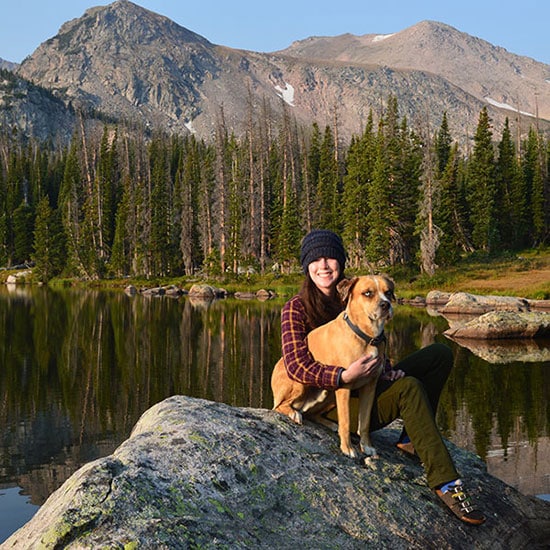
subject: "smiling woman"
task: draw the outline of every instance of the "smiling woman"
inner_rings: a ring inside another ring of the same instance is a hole
[[[340,319],[345,305],[338,292],[338,283],[343,279],[346,260],[346,254],[341,238],[330,230],[318,229],[310,232],[302,239],[300,259],[305,276],[300,292],[285,304],[281,313],[282,360],[276,364],[272,378],[275,409],[289,415],[294,421],[301,423],[302,416],[310,410],[311,401],[319,401],[322,397],[308,400],[300,389],[335,391],[339,403],[344,392],[365,386],[377,378],[368,428],[361,430],[361,448],[376,452],[369,444],[368,430],[377,431],[401,417],[405,425],[395,447],[411,455],[418,456],[424,465],[428,485],[459,520],[472,525],[479,525],[485,522],[485,515],[477,509],[466,491],[442,438],[435,420],[440,395],[452,369],[453,357],[449,348],[440,344],[427,346],[404,358],[393,367],[377,354],[368,354],[369,348],[360,348],[362,356],[329,355],[346,364],[326,364],[319,360],[308,340],[313,335],[317,336],[320,325]],[[340,430],[342,452],[351,457],[357,455],[345,440],[348,436],[346,427]],[[324,342],[323,346],[341,346],[347,350],[351,345],[339,330],[334,332],[340,335],[337,341]],[[284,369],[291,383],[285,385]],[[363,409],[363,397],[358,408]],[[350,332],[351,339],[357,336]]]

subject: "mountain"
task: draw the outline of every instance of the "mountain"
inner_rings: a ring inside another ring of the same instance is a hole
[[[0,58],[0,69],[3,69],[11,71],[15,70],[18,66],[18,64]]]
[[[396,95],[401,112],[412,125],[438,127],[443,113],[447,112],[451,130],[457,138],[473,134],[481,108],[487,105],[496,130],[502,127],[506,115],[513,121],[519,117],[523,131],[535,118],[517,112],[536,114],[536,97],[542,128],[550,128],[550,97],[546,90],[550,77],[550,66],[512,54],[440,23],[424,22],[383,39],[374,35],[308,38],[280,52],[262,53],[234,49],[215,44],[166,18],[124,0],[119,0],[109,5],[91,8],[80,18],[65,23],[56,35],[45,42],[17,68],[17,75],[51,91],[57,97],[84,111],[99,111],[112,118],[138,121],[148,127],[184,133],[191,132],[206,138],[212,135],[222,113],[227,126],[238,134],[244,130],[251,105],[258,117],[264,112],[276,118],[287,108],[300,123],[332,124],[337,116],[340,135],[346,137],[361,132],[371,108],[376,117],[381,113],[390,94]]]
[[[20,133],[26,136],[32,135],[42,141],[52,138],[66,141],[72,133],[75,119],[74,112],[60,99],[47,90],[15,75],[6,69],[0,69],[0,128],[6,128],[12,133]]]
[[[383,65],[402,70],[408,69],[431,72],[444,78],[478,99],[497,106],[501,105],[514,111],[519,110],[536,116],[537,112],[541,118],[550,120],[550,66],[530,58],[516,55],[501,47],[496,47],[485,41],[461,32],[450,26],[432,21],[425,21],[400,32],[386,35],[367,34],[362,36],[348,34],[336,37],[315,37],[293,43],[290,47],[279,53],[314,60],[331,60],[350,63]]]

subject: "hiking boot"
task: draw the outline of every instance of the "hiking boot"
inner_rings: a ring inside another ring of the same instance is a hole
[[[472,525],[480,525],[485,522],[486,518],[484,514],[473,506],[461,480],[457,480],[454,484],[450,486],[446,492],[442,492],[440,489],[436,489],[436,493],[446,506],[462,521]]]

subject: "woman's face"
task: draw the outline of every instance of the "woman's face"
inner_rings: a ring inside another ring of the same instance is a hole
[[[340,267],[338,261],[332,258],[320,258],[308,264],[308,272],[310,277],[319,290],[328,296],[332,293],[333,288],[339,279],[340,275]]]

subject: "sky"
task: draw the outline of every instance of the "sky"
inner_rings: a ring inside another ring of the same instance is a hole
[[[133,0],[136,4],[167,17],[216,44],[259,52],[270,52],[286,48],[294,41],[313,36],[334,36],[346,33],[358,34],[393,34],[424,20],[432,20],[448,24],[461,31],[502,47],[513,53],[530,57],[550,65],[550,2],[546,0],[456,0],[392,0],[229,0]],[[82,16],[87,8],[112,2],[98,0],[0,0],[0,58],[13,62],[20,62],[43,42],[56,34],[64,22]]]

